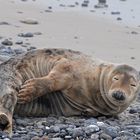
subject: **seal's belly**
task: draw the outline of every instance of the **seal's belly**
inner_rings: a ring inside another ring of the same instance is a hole
[[[30,103],[24,104],[17,104],[15,108],[15,114],[17,114],[21,116],[41,116],[48,116],[49,114],[53,114],[59,116],[74,116],[81,115],[83,111],[84,109],[85,111],[85,107],[79,104],[74,102],[63,93],[60,91],[53,93],[46,93],[46,95],[39,98]]]

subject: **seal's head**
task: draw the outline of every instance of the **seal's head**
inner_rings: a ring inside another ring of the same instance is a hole
[[[127,65],[118,65],[116,66],[111,66],[105,69],[103,73],[102,74],[101,79],[103,81],[99,84],[101,84],[101,93],[104,99],[107,103],[108,105],[122,108],[121,107],[121,105],[123,109],[119,109],[121,110],[121,112],[126,108],[128,107],[131,102],[135,99],[140,87],[140,79],[139,72],[132,67]]]

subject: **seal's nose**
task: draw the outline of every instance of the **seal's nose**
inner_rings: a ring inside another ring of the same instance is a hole
[[[113,92],[112,97],[119,101],[121,101],[125,100],[125,98],[124,93],[120,91],[115,91],[117,92]]]

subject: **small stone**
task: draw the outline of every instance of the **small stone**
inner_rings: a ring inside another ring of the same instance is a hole
[[[35,32],[34,35],[42,35],[42,33],[40,32]]]
[[[83,136],[83,130],[82,132],[81,128],[77,128],[73,129],[73,132],[72,137],[75,138],[81,136]]]
[[[130,114],[133,114],[138,112],[137,109],[135,109],[131,108],[129,111]],[[131,59],[135,59],[135,57],[131,57]]]
[[[37,133],[33,131],[32,131],[27,134],[33,137],[34,136],[38,136],[38,133]]]
[[[91,133],[98,132],[99,131],[99,127],[96,125],[90,125],[85,128],[85,132],[87,135],[91,135]]]
[[[21,33],[17,35],[20,37],[33,37],[34,36],[33,33],[29,32],[27,33]]]
[[[111,126],[106,126],[108,127],[104,127],[103,129],[105,133],[109,135],[113,138],[117,137],[118,135],[118,128]]]
[[[129,111],[129,113],[134,111],[133,109]],[[132,60],[136,59],[134,58],[136,57],[131,57]],[[130,113],[132,114],[134,113]],[[135,113],[136,113],[137,112],[135,112]]]
[[[37,20],[33,19],[27,19],[23,20],[20,20],[21,23],[28,24],[33,24],[31,25],[39,24],[39,22]]]
[[[21,40],[19,40],[14,43],[20,45],[23,44],[23,41]]]
[[[88,7],[88,4],[86,3],[82,3],[81,6],[84,7]]]
[[[50,132],[55,133],[60,132],[60,128],[57,126],[51,126],[50,128]]]
[[[28,125],[28,121],[27,123],[26,120],[18,119],[16,119],[16,124],[20,126],[24,126],[24,127]]]
[[[98,134],[92,134],[91,136],[91,140],[98,140],[99,136]]]
[[[13,42],[7,39],[6,39],[0,43],[4,44],[2,45],[12,46],[13,44]]]
[[[112,140],[112,137],[110,135],[103,133],[100,135],[100,139],[108,140]]]
[[[112,11],[111,14],[114,15],[119,15],[121,13],[117,11],[115,12]]]
[[[131,34],[135,34],[135,35],[139,33],[135,31],[132,31]]]
[[[117,19],[118,21],[122,20],[122,18],[118,17]]]
[[[51,13],[53,11],[51,10],[47,10],[49,9],[45,10],[45,12]]]
[[[71,140],[73,138],[70,136],[65,136],[65,140]]]
[[[0,25],[11,25],[7,22],[3,21],[4,22],[0,22]]]

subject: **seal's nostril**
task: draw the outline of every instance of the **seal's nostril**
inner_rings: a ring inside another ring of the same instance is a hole
[[[113,97],[117,100],[123,101],[124,99],[125,101],[125,97],[123,93],[124,92],[117,91],[113,93],[112,96]]]

